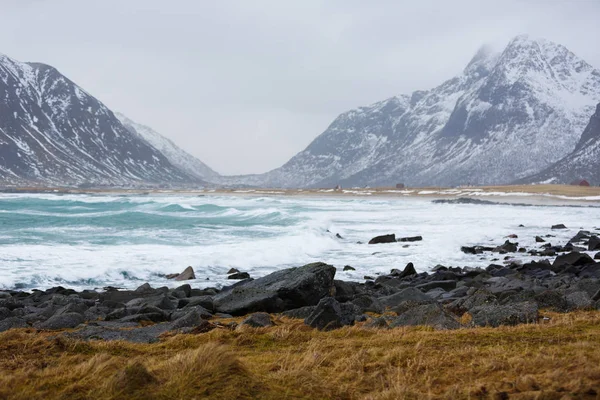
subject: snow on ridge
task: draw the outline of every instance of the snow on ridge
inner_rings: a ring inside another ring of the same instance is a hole
[[[229,178],[230,183],[275,187],[302,187],[386,185],[402,182],[414,185],[498,184],[511,182],[527,174],[538,172],[573,150],[596,103],[600,101],[600,72],[562,46],[543,39],[522,35],[515,38],[501,51],[495,52],[485,48],[480,49],[461,74],[432,89],[394,97],[343,113],[318,137],[306,148],[281,167],[262,175]]]

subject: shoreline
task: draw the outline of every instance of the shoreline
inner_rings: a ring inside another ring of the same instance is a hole
[[[521,203],[540,205],[591,205],[600,204],[600,187],[589,187],[566,185],[506,185],[499,186],[463,187],[453,188],[431,187],[407,188],[403,189],[389,188],[315,189],[279,189],[275,188],[215,189],[211,188],[193,189],[129,189],[117,188],[113,189],[37,188],[28,187],[4,189],[0,194],[59,194],[118,195],[176,195],[187,196],[208,195],[255,196],[311,197],[386,198],[394,199],[399,198],[445,199],[450,198],[473,198],[485,200],[501,201],[508,204]]]

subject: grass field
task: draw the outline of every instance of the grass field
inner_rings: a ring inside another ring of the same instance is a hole
[[[379,330],[355,326],[327,332],[313,330],[297,320],[277,319],[277,327],[256,329],[248,328],[233,330],[218,328],[208,333],[170,336],[155,344],[136,344],[121,342],[82,342],[53,337],[57,333],[40,333],[33,330],[15,330],[0,334],[0,398],[5,399],[260,399],[587,399],[599,399],[600,387],[600,311],[563,314],[543,313],[551,318],[549,323],[513,327],[465,329],[453,331],[435,331],[420,327]]]

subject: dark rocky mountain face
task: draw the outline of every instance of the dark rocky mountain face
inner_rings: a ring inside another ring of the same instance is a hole
[[[545,40],[533,40],[525,36],[518,36],[500,54],[483,49],[478,52],[462,73],[433,89],[396,97],[368,106],[349,111],[341,115],[305,149],[280,168],[261,175],[223,178],[222,182],[271,187],[330,187],[340,184],[344,186],[372,186],[391,185],[400,182],[416,186],[434,185],[449,186],[464,184],[503,184],[537,173],[571,152],[575,147],[596,103],[600,101],[600,72],[562,46]]]
[[[564,158],[538,174],[519,181],[519,183],[557,183],[568,184],[572,182],[585,179],[592,185],[600,185],[600,104],[598,104],[595,112],[590,119],[588,124],[574,150]]]
[[[0,54],[0,180],[6,184],[74,185],[85,183],[111,185],[130,185],[166,182],[174,184],[199,181],[174,166],[159,151],[137,136],[128,131],[108,108],[50,66],[36,63],[20,63]]]

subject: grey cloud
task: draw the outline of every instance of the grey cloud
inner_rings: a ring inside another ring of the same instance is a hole
[[[501,2],[463,1],[420,1],[416,2],[339,0],[327,1],[175,1],[143,0],[87,2],[76,0],[3,0],[0,21],[0,52],[24,61],[42,61],[53,65],[109,106],[162,133],[221,173],[247,173],[262,172],[280,165],[314,139],[340,112],[399,94],[432,87],[459,72],[483,43],[490,42],[502,45],[517,34],[528,33],[561,43],[594,65],[600,66],[600,52],[595,42],[600,35],[600,4],[596,2],[525,1],[511,0]]]

